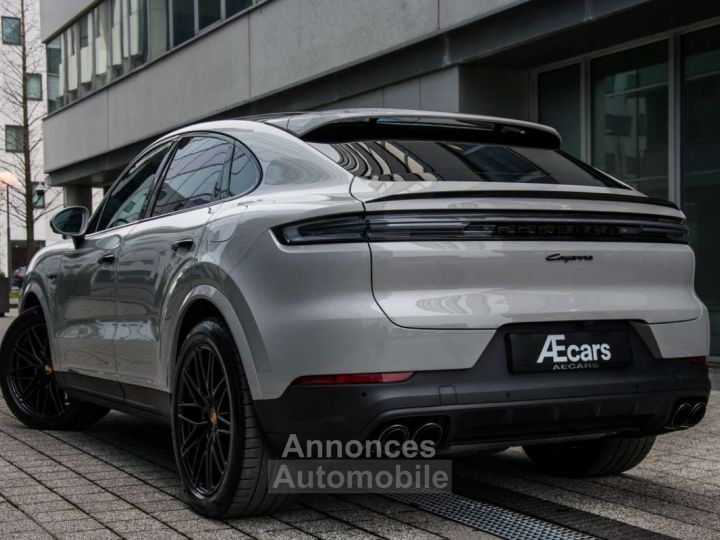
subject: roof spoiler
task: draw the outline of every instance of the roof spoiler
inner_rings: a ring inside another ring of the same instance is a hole
[[[334,116],[330,115],[316,118],[312,121],[305,121],[300,125],[293,125],[293,118],[288,122],[287,129],[305,141],[319,143],[336,143],[366,140],[436,140],[530,147],[556,150],[561,147],[561,138],[557,131],[549,127],[533,123],[496,118],[465,115],[450,115],[446,116],[434,115],[392,115]]]

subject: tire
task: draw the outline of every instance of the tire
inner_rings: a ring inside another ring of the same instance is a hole
[[[268,493],[269,461],[274,456],[259,425],[238,350],[230,333],[223,321],[218,319],[208,319],[197,324],[187,335],[180,350],[172,397],[172,440],[178,471],[192,508],[201,515],[212,518],[226,518],[270,514],[290,506],[296,500],[295,496]]]
[[[51,430],[74,430],[81,429],[101,419],[108,413],[109,409],[75,399],[69,396],[59,387],[53,367],[46,323],[41,309],[37,307],[22,312],[8,327],[0,347],[0,389],[9,408],[16,417],[27,426],[34,429]]]
[[[599,439],[528,446],[524,446],[524,450],[533,463],[543,470],[555,475],[569,477],[593,477],[617,475],[630,470],[642,462],[654,445],[655,437],[636,438],[616,437],[607,437]]]

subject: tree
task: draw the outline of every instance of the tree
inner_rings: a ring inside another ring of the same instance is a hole
[[[38,219],[58,207],[60,190],[47,191],[41,208],[37,203],[37,187],[43,185],[42,158],[42,119],[45,113],[43,96],[32,95],[38,83],[42,94],[42,77],[38,80],[37,75],[45,73],[45,50],[40,38],[39,18],[37,0],[0,0],[0,10],[4,18],[8,19],[3,27],[3,43],[0,49],[0,111],[5,129],[5,150],[12,150],[0,153],[0,169],[13,173],[20,182],[21,187],[10,191],[10,212],[14,222],[21,223],[25,231],[28,260],[37,250],[35,238],[35,224]]]

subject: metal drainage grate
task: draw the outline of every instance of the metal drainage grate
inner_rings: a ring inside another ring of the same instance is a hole
[[[399,493],[386,496],[397,501],[480,530],[487,533],[509,540],[594,540],[592,536],[510,510],[497,506],[450,493],[426,493]]]

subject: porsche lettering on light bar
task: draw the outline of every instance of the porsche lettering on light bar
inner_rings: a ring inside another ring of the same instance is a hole
[[[400,213],[396,212],[330,217],[293,224],[277,229],[276,233],[281,242],[288,245],[359,242],[422,241],[460,241],[464,240],[491,241],[509,240],[542,241],[640,242],[686,244],[688,240],[688,228],[682,219],[628,214],[535,212],[520,213],[480,212],[473,213],[451,212]]]

